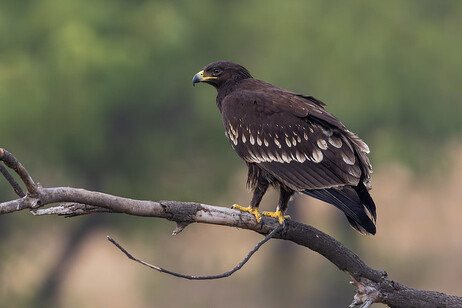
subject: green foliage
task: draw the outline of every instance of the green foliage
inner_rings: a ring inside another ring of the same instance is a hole
[[[184,197],[199,197],[198,189],[219,190],[232,167],[238,164],[222,135],[219,115],[214,104],[214,90],[201,87],[192,91],[190,77],[204,65],[216,59],[229,59],[243,64],[257,77],[289,89],[313,95],[328,103],[328,108],[340,117],[351,129],[360,133],[373,147],[373,153],[386,152],[416,166],[425,162],[418,155],[422,148],[434,149],[461,132],[462,107],[459,89],[462,67],[462,42],[459,38],[462,4],[456,0],[436,4],[430,1],[358,1],[353,3],[338,1],[247,2],[183,1],[97,1],[5,1],[0,4],[0,138],[2,145],[32,164],[40,162],[65,169],[72,181],[138,194],[144,191],[146,196],[166,192],[165,197],[188,190]],[[385,156],[377,154],[378,161]],[[402,154],[399,147],[410,155]]]
[[[202,198],[205,192],[219,192],[232,168],[240,164],[223,136],[219,114],[215,106],[213,89],[202,86],[192,90],[190,79],[202,66],[216,59],[229,59],[243,64],[257,77],[289,89],[313,95],[328,103],[328,108],[369,142],[379,163],[386,158],[400,159],[417,167],[426,165],[425,157],[461,132],[460,84],[462,67],[462,42],[459,38],[462,4],[456,0],[435,4],[430,1],[358,1],[353,3],[338,1],[247,2],[185,1],[128,2],[124,1],[4,1],[0,6],[0,144],[12,151],[29,165],[44,164],[52,170],[60,170],[70,182],[140,196]]]
[[[16,155],[38,181],[47,186],[70,185],[96,189],[129,197],[160,199],[178,199],[211,202],[221,194],[237,168],[244,167],[225,139],[219,113],[215,105],[215,91],[206,85],[191,87],[192,76],[206,64],[219,59],[227,59],[244,65],[256,77],[287,89],[315,96],[328,104],[329,109],[370,144],[374,167],[389,160],[400,160],[419,170],[427,168],[429,162],[439,162],[441,149],[447,142],[460,137],[462,130],[462,110],[460,86],[462,82],[462,41],[459,36],[462,25],[462,1],[441,1],[364,1],[266,1],[260,0],[246,1],[178,0],[174,1],[70,0],[16,1],[0,1],[0,145]],[[125,218],[120,220],[132,226],[139,223]],[[1,185],[0,193],[4,197],[9,188]],[[9,231],[3,217],[0,229]]]

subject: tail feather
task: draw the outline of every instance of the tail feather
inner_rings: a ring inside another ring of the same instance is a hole
[[[375,225],[376,217],[376,210],[374,202],[363,184],[360,182],[358,186],[346,186],[339,188],[333,188],[309,190],[302,191],[303,193],[331,204],[343,211],[352,227],[362,233],[367,233],[376,234],[376,229]]]
[[[366,208],[369,212],[375,223],[376,219],[376,208],[375,204],[366,187],[363,183],[364,182],[358,182],[360,183],[356,186],[354,188],[360,199],[362,203]]]

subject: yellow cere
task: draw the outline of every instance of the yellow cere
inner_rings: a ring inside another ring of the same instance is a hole
[[[204,76],[204,70],[203,70],[199,72],[199,76],[203,79],[203,81],[205,80],[216,79],[219,77],[209,76]]]

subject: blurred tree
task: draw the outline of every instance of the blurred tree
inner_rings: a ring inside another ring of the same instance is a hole
[[[462,81],[462,41],[459,36],[462,25],[462,2],[453,0],[439,2],[429,1],[293,1],[289,2],[256,0],[250,1],[111,1],[67,0],[21,1],[5,0],[0,3],[0,145],[15,153],[43,185],[63,185],[80,186],[140,198],[193,200],[211,202],[223,193],[236,167],[243,166],[225,140],[212,88],[200,87],[192,91],[191,78],[202,66],[214,60],[225,59],[241,63],[255,76],[285,88],[315,96],[328,104],[328,108],[354,131],[360,134],[371,146],[374,166],[397,158],[419,171],[442,163],[441,148],[462,133],[460,85]],[[152,221],[140,223],[124,217],[111,222],[128,229],[156,227]],[[16,219],[30,222],[27,217],[0,217],[0,231],[8,233]],[[34,221],[31,226],[44,227],[48,224]],[[8,194],[7,188],[0,187],[0,195]]]

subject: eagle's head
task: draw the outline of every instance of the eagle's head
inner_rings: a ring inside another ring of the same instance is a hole
[[[236,82],[242,79],[252,78],[249,72],[242,66],[238,64],[232,62],[226,61],[216,61],[205,66],[201,71],[194,75],[192,82],[193,82],[193,86],[199,82],[204,82],[210,84],[216,88],[219,89],[221,86],[230,81]]]

